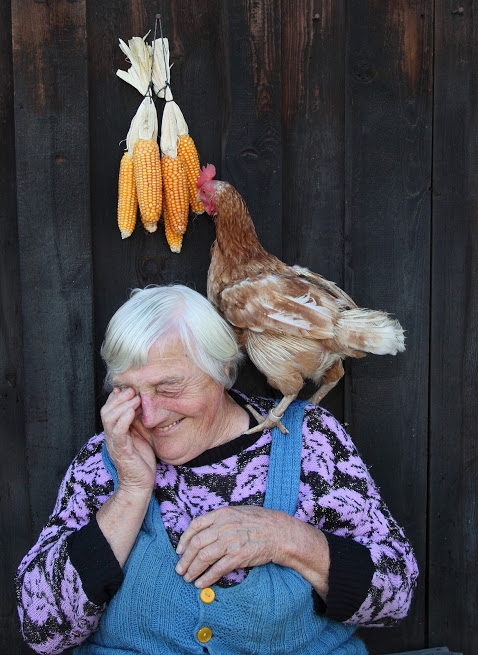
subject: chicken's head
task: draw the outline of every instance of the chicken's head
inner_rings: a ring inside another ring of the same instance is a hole
[[[214,178],[216,174],[216,170],[214,164],[208,164],[202,168],[197,180],[198,195],[198,199],[202,202],[206,212],[210,215],[214,215],[216,213],[215,198],[217,182]]]

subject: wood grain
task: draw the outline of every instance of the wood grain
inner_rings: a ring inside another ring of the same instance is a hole
[[[431,227],[430,189],[432,104],[431,87],[431,53],[428,47],[433,21],[429,3],[387,2],[370,2],[349,5],[347,46],[345,188],[346,224],[347,289],[359,305],[389,311],[399,319],[406,331],[406,352],[395,357],[367,357],[351,364],[346,383],[346,415],[352,434],[371,470],[390,509],[413,543],[421,571],[426,570],[427,455],[430,231]],[[425,579],[422,575],[411,613],[405,622],[391,631],[368,631],[363,633],[372,653],[388,652],[392,642],[395,650],[405,650],[422,645],[425,634]]]
[[[282,120],[283,179],[282,192],[283,222],[283,258],[287,263],[305,266],[344,287],[344,170],[345,106],[344,102],[345,36],[346,3],[327,0],[320,2],[293,3],[283,0],[281,22]],[[343,381],[324,400],[323,405],[339,418],[343,420]],[[308,398],[311,389],[307,386],[301,395]]]
[[[22,342],[21,284],[20,274],[16,198],[15,143],[14,122],[14,99],[10,8],[7,2],[0,5],[0,22],[4,28],[0,31],[0,78],[2,82],[0,97],[0,205],[0,277],[1,284],[0,303],[0,446],[2,454],[0,461],[0,575],[2,582],[0,586],[0,652],[14,652],[21,655],[31,652],[22,641],[19,628],[13,579],[20,560],[31,546],[33,537],[31,527],[28,487],[28,469],[24,423],[24,384]]]
[[[243,196],[248,206],[262,244],[268,251],[280,256],[282,248],[281,186],[282,182],[281,170],[280,59],[280,13],[278,3],[269,0],[259,3],[248,0],[227,3],[224,40],[227,44],[226,72],[228,81],[223,150],[222,177],[233,184]]]
[[[478,160],[476,146],[478,138],[478,66],[476,8],[473,3],[461,3],[462,13],[457,12],[458,6],[442,1],[436,3],[435,27],[434,141],[433,172],[433,243],[430,396],[430,469],[429,595],[430,616],[428,637],[431,643],[446,643],[450,649],[470,653],[477,650],[476,630],[478,611],[477,581],[478,577],[478,535],[477,528],[478,450],[476,432],[478,414],[477,389],[478,251],[478,196],[477,192]]]
[[[38,534],[52,509],[57,486],[72,457],[91,432],[94,425],[94,391],[91,374],[93,363],[90,213],[89,208],[89,152],[85,5],[81,3],[45,3],[13,1],[11,6],[15,108],[16,162],[20,267],[22,285],[25,382],[25,426],[31,475],[29,488],[34,534]]]

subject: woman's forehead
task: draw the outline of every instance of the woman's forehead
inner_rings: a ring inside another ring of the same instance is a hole
[[[117,386],[125,385],[138,387],[145,385],[155,386],[159,384],[166,384],[187,379],[195,374],[197,368],[187,355],[183,346],[177,338],[157,341],[150,349],[146,363],[142,366],[128,369],[113,376],[113,384]]]
[[[148,353],[147,363],[159,363],[166,360],[182,358],[188,359],[186,351],[180,337],[175,334],[167,335],[157,340],[151,347]]]

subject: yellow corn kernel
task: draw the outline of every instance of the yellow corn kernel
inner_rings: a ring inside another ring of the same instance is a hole
[[[121,159],[118,180],[118,197],[117,220],[122,239],[129,237],[132,233],[135,227],[137,214],[138,203],[134,175],[134,169],[133,160],[129,153],[125,152]]]
[[[139,139],[134,146],[133,153],[134,171],[136,187],[141,218],[143,225],[148,232],[155,232],[162,208],[162,191],[161,168],[159,149],[157,141],[153,139],[144,140]]]
[[[189,210],[188,192],[186,176],[186,172],[182,160],[178,157],[174,158],[164,154],[161,158],[161,162],[164,202],[166,210],[163,214],[165,221],[165,231],[168,239],[168,232],[170,235],[182,236],[185,232],[188,224]]]
[[[197,199],[197,188],[196,184],[200,171],[200,165],[199,158],[195,144],[193,140],[189,134],[183,134],[179,139],[177,149],[178,155],[182,160],[186,170],[188,187],[189,203],[192,211],[197,214],[204,213],[204,208],[202,202]]]

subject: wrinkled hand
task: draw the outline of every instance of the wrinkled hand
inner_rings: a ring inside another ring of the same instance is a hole
[[[223,576],[236,569],[261,565],[270,562],[283,563],[281,546],[290,528],[290,521],[295,519],[282,512],[253,506],[228,506],[210,512],[194,519],[180,538],[177,551],[181,558],[176,567],[176,571],[188,582],[194,581],[197,587],[202,588],[213,584]]]
[[[104,429],[108,451],[116,467],[118,475],[118,488],[129,492],[142,491],[152,491],[156,472],[156,459],[153,449],[147,439],[147,432],[137,416],[141,401],[132,388],[120,389],[114,388],[100,412]]]

